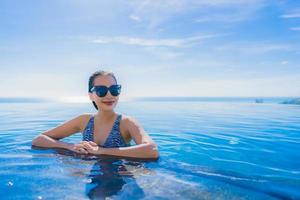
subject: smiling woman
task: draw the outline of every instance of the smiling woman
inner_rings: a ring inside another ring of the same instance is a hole
[[[80,154],[105,155],[140,158],[153,158],[157,159],[159,155],[156,144],[137,121],[132,117],[117,113],[114,110],[118,102],[121,91],[121,85],[117,84],[117,80],[113,73],[104,71],[97,71],[91,75],[89,79],[88,94],[90,99],[97,110],[97,114],[83,114],[72,119],[52,129],[42,133],[35,138],[32,142],[33,146],[52,148],[62,148],[70,150]],[[72,144],[60,141],[59,140],[79,132],[81,132],[83,136],[83,141],[77,144]],[[129,144],[132,139],[135,141],[136,145],[130,146]]]

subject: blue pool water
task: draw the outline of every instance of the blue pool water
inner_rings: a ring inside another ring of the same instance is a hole
[[[143,161],[112,158],[101,158],[78,156],[62,150],[39,150],[31,148],[31,140],[40,133],[82,113],[94,112],[92,104],[76,103],[61,103],[32,101],[11,101],[6,99],[0,103],[0,199],[138,199],[300,199],[300,105],[279,104],[275,99],[261,103],[255,103],[251,100],[232,100],[228,101],[212,99],[177,100],[167,99],[161,100],[157,99],[120,102],[116,110],[121,113],[127,114],[135,117],[158,144],[161,157],[158,161]],[[82,139],[79,133],[63,140],[73,143],[78,142]]]

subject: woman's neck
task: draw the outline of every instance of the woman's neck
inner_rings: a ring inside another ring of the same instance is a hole
[[[115,117],[116,113],[117,112],[111,111],[101,111],[99,110],[96,115],[96,117],[102,121],[102,120],[107,121],[108,121]]]

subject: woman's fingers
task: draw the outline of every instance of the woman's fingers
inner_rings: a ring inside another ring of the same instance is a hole
[[[78,153],[87,154],[88,154],[88,151],[87,150],[83,148],[79,148],[78,151]]]
[[[88,150],[88,151],[93,150],[93,147],[89,144],[84,144],[84,148]]]
[[[84,145],[85,144],[89,144],[93,146],[98,146],[95,142],[91,141],[82,141],[78,144]]]
[[[75,144],[74,147],[74,149],[77,153],[88,154],[88,151],[85,149],[84,144],[80,143],[79,144]]]
[[[93,151],[95,147],[99,146],[94,142],[92,141],[82,141],[77,144],[75,144],[73,149],[78,153],[87,154]]]
[[[74,147],[78,148],[83,147],[83,143],[79,143],[74,145],[76,146]]]
[[[98,146],[95,142],[91,141],[89,141],[89,145],[90,144],[93,146]]]
[[[84,154],[88,154],[89,153],[86,149],[82,148],[79,150],[79,151]]]
[[[82,141],[78,144],[82,144],[82,145],[90,142],[86,141]]]

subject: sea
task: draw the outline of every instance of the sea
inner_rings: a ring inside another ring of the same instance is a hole
[[[198,200],[249,199],[257,200],[276,199],[300,199],[300,105],[281,104],[290,98],[284,97],[249,97],[245,98],[237,97],[157,97],[137,98],[126,101],[120,101],[115,109],[119,113],[134,117],[157,144],[160,156],[158,160],[149,160],[104,156],[86,156],[73,153],[63,149],[42,149],[32,147],[31,142],[35,137],[45,131],[55,127],[83,113],[97,113],[91,103],[49,101],[44,99],[30,98],[8,98],[0,98],[0,199],[29,199],[66,199],[70,200],[91,199],[120,199],[124,200],[147,199],[184,199]],[[78,143],[83,139],[80,132],[61,140],[70,143]]]

